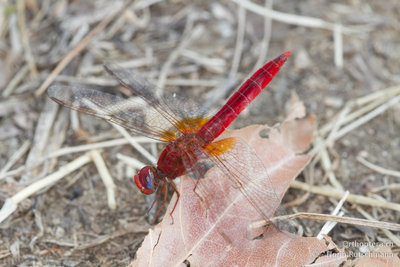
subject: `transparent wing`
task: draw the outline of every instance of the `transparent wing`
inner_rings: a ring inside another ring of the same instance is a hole
[[[139,97],[133,97],[125,99],[117,96],[99,91],[76,86],[70,86],[52,85],[47,91],[48,96],[54,101],[67,107],[75,110],[102,118],[106,120],[120,125],[126,128],[136,134],[140,134],[157,140],[166,141],[163,137],[164,132],[171,129],[173,125]]]
[[[121,125],[136,134],[143,135],[156,140],[165,141],[175,137],[179,131],[186,127],[190,127],[190,125],[183,125],[184,119],[198,117],[204,117],[205,112],[202,112],[198,105],[194,102],[170,92],[164,92],[163,96],[155,96],[156,87],[135,73],[127,71],[114,64],[105,64],[104,66],[107,72],[120,82],[120,84],[130,90],[135,96],[126,99],[114,95],[95,90],[77,86],[71,86],[53,85],[46,91],[49,97],[58,103],[75,110],[102,118],[108,121]]]
[[[253,149],[243,141],[241,139],[235,138],[236,142],[233,148],[226,152],[218,155],[208,154],[209,158],[228,178],[231,182],[231,186],[235,188],[233,191],[235,195],[229,197],[236,200],[237,194],[242,194],[247,200],[256,210],[260,214],[261,218],[268,221],[275,213],[280,204],[280,200],[275,191],[270,178],[268,172],[263,163],[258,157]],[[255,220],[260,218],[251,218]]]
[[[158,91],[157,87],[136,73],[125,69],[115,64],[105,62],[104,67],[108,73],[120,82],[120,84],[127,88],[135,95],[139,96],[170,122],[175,125],[184,118],[203,117],[207,115],[206,111],[201,109],[197,103],[189,99],[167,91],[162,91],[162,95],[154,95]]]

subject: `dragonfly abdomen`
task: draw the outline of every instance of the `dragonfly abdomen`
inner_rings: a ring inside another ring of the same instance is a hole
[[[245,109],[273,78],[290,55],[290,52],[286,52],[274,60],[269,62],[252,75],[240,88],[235,94],[233,94],[223,108],[206,123],[203,125],[198,134],[205,142],[210,142],[220,135],[240,113],[244,109]]]

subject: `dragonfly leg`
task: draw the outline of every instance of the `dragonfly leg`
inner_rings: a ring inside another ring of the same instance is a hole
[[[174,191],[177,195],[177,199],[171,212],[170,213],[170,217],[171,215],[172,222],[171,224],[175,223],[174,222],[173,216],[172,215],[178,203],[180,196],[180,194],[175,185],[173,181],[169,179],[168,180],[172,187]]]
[[[199,173],[199,177],[197,177],[197,180],[193,189],[193,192],[201,198],[196,192],[197,191],[195,191],[201,178],[204,177],[205,167],[204,165],[201,165],[197,166],[194,170],[194,171],[198,171]]]
[[[155,215],[153,220],[152,223],[153,225],[155,222],[155,221],[163,208],[166,202],[167,196],[167,191],[168,193],[167,186],[166,182],[163,182],[161,189],[157,195],[157,196],[153,202],[153,203],[150,209],[154,206],[154,204],[158,199],[163,191],[164,193],[164,197],[163,202],[159,209],[157,211],[156,215]]]
[[[148,211],[149,212],[153,207],[155,203],[156,203],[162,192],[163,191],[161,187],[161,189],[157,194],[157,195]]]
[[[204,209],[206,214],[205,215],[207,218],[207,213],[208,209],[207,205],[204,200],[202,196],[196,190],[198,185],[202,177],[203,179],[204,175],[206,169],[204,165],[200,165],[194,169],[199,172],[199,177],[198,177],[194,187],[193,190],[193,191],[200,200],[200,202],[202,205]]]

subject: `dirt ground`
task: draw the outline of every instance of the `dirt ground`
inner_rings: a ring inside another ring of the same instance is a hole
[[[342,1],[248,1],[244,0],[224,1],[132,1],[125,4],[121,1],[6,1],[1,7],[0,32],[0,204],[5,205],[7,199],[19,202],[15,210],[0,224],[0,265],[5,266],[124,266],[130,263],[148,231],[153,212],[146,213],[154,198],[141,195],[132,179],[140,163],[129,161],[126,156],[147,164],[149,160],[125,141],[123,135],[106,121],[73,112],[53,103],[44,92],[50,84],[73,84],[122,95],[127,93],[102,68],[102,62],[116,62],[125,68],[134,70],[161,88],[178,93],[218,110],[246,77],[266,62],[289,50],[292,55],[264,93],[243,112],[231,127],[236,128],[259,123],[275,124],[285,118],[286,106],[292,92],[296,92],[305,104],[308,112],[317,115],[318,127],[313,145],[315,158],[297,180],[314,185],[318,192],[310,193],[292,186],[284,200],[289,214],[301,211],[331,214],[340,199],[326,196],[325,191],[347,190],[352,194],[373,199],[369,204],[349,200],[344,205],[345,216],[370,219],[395,223],[399,221],[400,112],[400,4],[398,0]],[[113,140],[117,143],[98,148],[100,155],[115,184],[116,209],[110,202],[99,165],[83,163],[55,183],[45,186],[26,198],[16,194],[31,184],[49,176],[75,160],[84,158],[94,148],[85,146]],[[400,246],[399,233],[339,223],[329,234],[337,245],[345,248],[348,241],[389,243],[396,247]],[[316,236],[325,222],[300,219],[303,236]],[[138,142],[156,158],[163,146],[139,137]]]

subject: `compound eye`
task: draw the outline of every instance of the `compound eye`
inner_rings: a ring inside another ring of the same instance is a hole
[[[156,171],[155,167],[149,166],[145,166],[147,167],[142,168],[134,178],[136,184],[142,193],[147,194],[151,194],[156,190],[157,182],[155,177]]]

